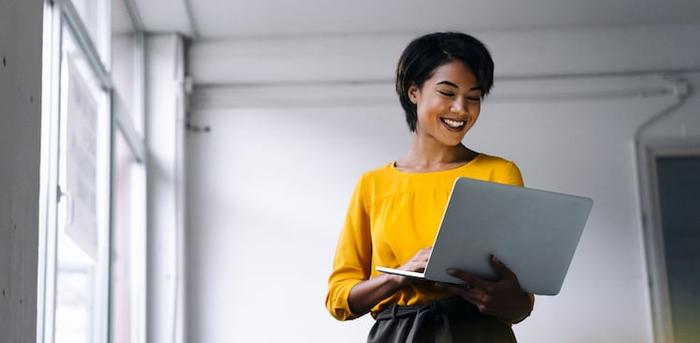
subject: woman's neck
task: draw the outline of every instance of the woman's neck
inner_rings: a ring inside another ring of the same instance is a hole
[[[472,159],[476,156],[475,152],[467,148],[461,143],[454,146],[445,145],[431,138],[427,138],[420,135],[414,135],[409,150],[406,155],[399,160],[397,164],[403,169],[422,170],[437,170],[442,169],[466,162]]]

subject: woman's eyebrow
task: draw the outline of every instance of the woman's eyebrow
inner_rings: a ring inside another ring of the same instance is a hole
[[[451,86],[455,88],[460,88],[454,83],[449,81],[443,80],[445,81],[441,81],[437,83],[436,84],[436,85],[440,85],[443,84]]]
[[[459,86],[452,82],[450,81],[444,80],[437,83],[436,84],[436,85],[440,85],[442,84],[450,86],[455,88],[459,88]],[[480,86],[476,85],[469,89],[469,91],[476,90],[481,90],[482,88]]]

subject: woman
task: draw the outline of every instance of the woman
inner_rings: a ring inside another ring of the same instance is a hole
[[[517,165],[504,159],[476,152],[460,143],[479,117],[482,99],[488,94],[493,82],[493,62],[488,51],[480,41],[463,33],[446,32],[429,34],[418,38],[409,44],[399,60],[396,76],[396,88],[410,130],[414,133],[409,151],[399,160],[364,174],[356,185],[338,243],[326,301],[328,311],[339,320],[353,319],[370,312],[377,320],[369,334],[368,342],[515,342],[510,326],[526,318],[532,312],[534,297],[521,289],[515,275],[494,256],[491,264],[502,274],[499,281],[486,281],[459,269],[450,273],[466,281],[466,286],[438,284],[415,280],[396,275],[380,274],[373,268],[378,265],[423,272],[454,181],[461,176],[488,181],[522,186],[522,179]]]

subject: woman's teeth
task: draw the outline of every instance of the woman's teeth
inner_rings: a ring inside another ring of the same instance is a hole
[[[442,118],[442,121],[452,128],[457,128],[462,127],[465,123],[465,121],[461,121],[453,120],[445,118]]]

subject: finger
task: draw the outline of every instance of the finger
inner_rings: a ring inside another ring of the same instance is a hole
[[[501,275],[501,277],[515,278],[515,274],[499,259],[494,255],[491,255],[491,256],[490,260],[492,265]]]
[[[420,251],[419,254],[426,257],[426,258],[429,257],[432,251],[432,247],[428,247]]]
[[[468,284],[485,290],[489,290],[493,288],[493,283],[480,278],[469,273],[465,271],[457,269],[448,269],[447,272],[449,274],[463,280]]]
[[[459,296],[471,304],[478,308],[480,312],[484,313],[488,310],[484,300],[489,296],[486,293],[476,288],[472,288],[468,289],[463,286],[459,286],[450,284],[441,284],[437,286],[440,288],[446,289],[452,293]]]
[[[422,272],[425,270],[426,264],[425,262],[416,261],[410,263],[405,266],[405,270],[420,272]]]
[[[426,260],[429,258],[430,254],[431,248],[424,248],[415,253],[415,255],[410,259],[415,260]]]
[[[468,290],[467,291],[467,297],[469,301],[476,305],[484,305],[489,301],[490,295],[482,290],[478,288],[472,288]]]
[[[492,310],[489,304],[491,300],[490,301],[491,296],[487,293],[477,288],[470,288],[463,297],[465,300],[475,306],[481,313],[488,314],[492,314]]]
[[[456,295],[458,295],[465,299],[469,296],[468,292],[470,291],[463,285],[458,285],[443,283],[435,283],[436,287],[447,290],[448,291]]]

